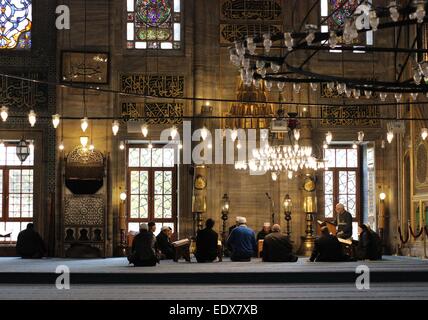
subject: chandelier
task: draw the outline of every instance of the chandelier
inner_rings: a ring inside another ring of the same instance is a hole
[[[251,173],[258,173],[271,172],[272,179],[276,180],[281,173],[286,173],[289,179],[293,178],[294,173],[300,170],[317,170],[326,168],[326,163],[323,159],[319,159],[314,155],[312,146],[306,146],[299,143],[300,135],[299,123],[292,112],[288,114],[289,118],[285,118],[282,108],[278,111],[279,121],[283,121],[287,119],[287,126],[284,132],[275,133],[271,130],[271,137],[279,137],[283,134],[287,134],[289,143],[281,143],[279,139],[273,139],[271,145],[267,142],[259,148],[252,149],[252,158],[247,161],[235,161],[235,169],[240,170],[245,170],[249,169]]]

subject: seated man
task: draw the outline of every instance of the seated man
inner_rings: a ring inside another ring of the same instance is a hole
[[[338,238],[347,239],[351,238],[353,233],[352,226],[352,215],[347,211],[345,209],[344,205],[340,203],[338,203],[335,208],[335,210],[337,214],[336,220],[337,232],[337,236]]]
[[[357,250],[357,255],[358,259],[363,260],[382,260],[382,245],[380,237],[366,225],[363,224],[359,226],[360,235],[359,233],[359,240]]]
[[[196,241],[196,249],[195,256],[198,262],[211,262],[215,260],[217,256],[218,239],[218,235],[213,229],[215,222],[211,219],[207,219],[206,224],[206,228],[197,232]]]
[[[137,234],[133,240],[131,253],[128,258],[129,262],[134,264],[134,266],[156,266],[158,260],[155,249],[156,239],[153,234],[149,230],[148,225],[144,223],[140,225],[140,233]]]
[[[323,226],[321,229],[321,235],[315,242],[312,254],[310,258],[310,262],[330,262],[349,261],[349,256],[345,255],[343,251],[343,248],[336,236],[330,234],[327,226]]]
[[[173,259],[174,257],[174,248],[171,242],[170,237],[172,232],[170,228],[168,226],[164,226],[161,228],[161,232],[157,235],[156,240],[156,245],[157,249],[161,252],[161,258],[164,259]]]
[[[28,223],[26,229],[20,232],[17,239],[16,250],[17,254],[23,258],[36,259],[41,258],[45,255],[46,251],[44,243],[41,237],[34,229],[33,223]]]
[[[265,222],[261,231],[258,232],[257,237],[257,241],[259,240],[263,240],[265,237],[266,236],[272,232],[271,228],[271,224],[269,222]]]
[[[231,251],[231,261],[250,261],[257,249],[257,243],[256,245],[255,235],[254,231],[246,226],[246,217],[239,217],[238,227],[234,228],[227,241],[227,245]]]
[[[264,239],[263,246],[263,261],[268,262],[295,262],[298,260],[297,256],[293,255],[292,250],[292,245],[289,239],[286,235],[281,233],[280,225],[276,224],[272,228],[272,233],[268,234]]]

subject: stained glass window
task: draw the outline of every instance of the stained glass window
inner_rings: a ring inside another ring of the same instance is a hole
[[[152,148],[137,146],[129,146],[128,151],[128,195],[129,199],[128,210],[128,231],[138,231],[139,224],[145,222],[154,221],[157,226],[157,234],[162,226],[166,225],[175,230],[176,216],[176,211],[175,207],[176,199],[176,192],[174,188],[176,176],[175,160],[175,149],[161,145],[156,145]]]
[[[0,49],[30,49],[31,47],[32,12],[32,0],[0,0]]]
[[[127,49],[180,49],[181,44],[182,22],[181,0],[127,0]]]
[[[331,30],[337,30],[342,29],[347,18],[352,16],[355,10],[359,5],[361,1],[359,0],[321,0],[320,3],[321,21],[323,22],[321,26],[321,32],[327,33]],[[366,32],[364,37],[364,32],[354,44],[355,49],[353,53],[363,53],[364,51],[358,49],[358,45],[373,45],[373,33],[371,30]],[[329,52],[341,52],[341,49],[333,49]],[[369,0],[368,3],[371,4],[372,0]],[[326,40],[323,44],[327,44]],[[339,43],[341,42],[339,38]]]

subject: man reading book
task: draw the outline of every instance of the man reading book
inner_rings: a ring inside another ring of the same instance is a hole
[[[338,203],[335,208],[337,215],[336,219],[337,233],[337,237],[340,238],[344,239],[348,239],[352,237],[352,215],[347,211],[346,211],[344,206],[342,203]]]

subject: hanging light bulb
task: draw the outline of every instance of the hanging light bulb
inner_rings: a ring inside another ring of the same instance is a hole
[[[212,149],[212,142],[208,142],[207,147],[208,149]]]
[[[176,126],[174,126],[171,128],[170,135],[172,139],[175,139],[178,133],[178,130]]]
[[[308,45],[311,46],[313,42],[315,39],[315,35],[314,31],[310,31],[312,32],[309,32],[305,39]]]
[[[388,131],[387,134],[387,140],[390,145],[394,137],[394,133],[392,131]]]
[[[274,73],[278,73],[280,70],[281,66],[279,64],[275,63],[272,62],[271,64],[271,68],[273,72]]]
[[[297,141],[299,141],[300,137],[300,129],[297,128],[293,130],[294,139]]]
[[[393,21],[396,22],[398,21],[400,15],[399,14],[396,1],[394,0],[392,1],[391,1],[388,7],[389,7],[390,16]]]
[[[89,150],[92,151],[95,149],[94,145],[91,143],[89,147]]]
[[[265,88],[268,89],[266,90],[270,92],[272,88],[273,84],[271,81],[269,81],[265,80]]]
[[[349,98],[350,98],[352,94],[353,90],[352,89],[347,87],[346,89],[345,87],[345,93],[348,99]]]
[[[381,148],[384,149],[385,149],[385,140],[382,140],[381,143]]]
[[[295,93],[299,93],[301,88],[301,87],[300,83],[293,83],[293,88]]]
[[[238,131],[237,129],[233,129],[231,133],[231,139],[234,143],[237,138],[238,136]]]
[[[358,89],[353,89],[353,94],[355,99],[359,99],[360,95],[360,90]]]
[[[330,144],[332,141],[333,137],[331,132],[329,130],[326,135],[326,140],[327,144]]]
[[[310,85],[310,86],[312,90],[312,91],[316,92],[318,88],[318,83],[311,82]]]
[[[151,149],[153,148],[153,145],[151,141],[150,142],[148,145],[148,148]]]
[[[119,122],[116,120],[114,120],[112,124],[112,131],[114,136],[116,136],[119,131]]]
[[[416,93],[412,93],[410,94],[413,101],[416,101],[418,96],[418,95],[417,91]]]
[[[288,171],[288,179],[292,179],[293,177],[293,172],[292,171]]]
[[[338,43],[336,33],[333,31],[330,32],[329,44],[331,49],[334,49],[337,45],[337,41]]]
[[[88,122],[88,118],[87,117],[83,117],[85,118],[81,119],[81,129],[84,133],[87,129],[89,124]]]
[[[272,42],[270,38],[270,34],[264,34],[263,36],[264,40],[263,43],[265,50],[266,53],[269,53],[272,45]]]
[[[242,148],[241,142],[239,141],[238,140],[237,146],[236,146],[238,150]]]
[[[413,78],[416,85],[420,85],[420,84],[422,80],[422,76],[418,69],[416,68],[414,71],[414,73]]]
[[[0,110],[0,116],[3,122],[5,122],[7,120],[8,116],[8,107],[4,106],[2,106]]]
[[[202,140],[206,141],[205,140],[207,139],[208,135],[208,129],[204,126],[201,130],[201,136]]]
[[[282,92],[284,90],[285,84],[284,82],[279,82],[278,81],[277,86],[280,92]]]
[[[401,100],[402,98],[402,93],[395,93],[394,96],[398,104]]]
[[[422,128],[421,131],[421,136],[422,140],[426,141],[425,140],[427,139],[428,135],[428,128]]]
[[[326,141],[324,141],[323,144],[323,149],[328,149],[328,145]]]
[[[55,129],[59,126],[60,122],[60,116],[59,114],[55,114],[53,115],[52,116],[52,122],[53,126]]]
[[[61,142],[58,147],[59,149],[59,150],[63,151],[65,147],[64,146],[63,142]]]
[[[353,149],[357,149],[358,147],[357,143],[355,141],[352,146]]]
[[[382,92],[379,94],[381,101],[385,102],[383,101],[386,101],[387,95],[387,94],[388,93]]]
[[[368,99],[370,99],[372,94],[373,93],[369,90],[365,90],[364,93],[365,93],[365,97]]]
[[[0,141],[0,148],[4,148],[5,146],[4,140],[2,138]]]
[[[147,124],[143,124],[141,127],[141,131],[144,137],[147,137],[148,133],[148,128]]]
[[[284,34],[284,38],[285,46],[287,47],[288,51],[292,51],[293,49],[294,41],[291,35],[291,33],[287,32],[285,33]]]
[[[417,20],[418,23],[423,23],[426,13],[424,8],[425,6],[425,1],[423,1],[419,3],[418,2],[417,9],[414,16]]]
[[[179,150],[183,149],[183,146],[181,142],[178,144],[178,149],[181,149]]]
[[[271,177],[273,181],[277,181],[278,177],[277,173],[276,172],[272,172],[271,175]]]
[[[373,31],[377,31],[377,28],[379,24],[379,19],[375,10],[371,10],[369,13],[369,22],[371,27]]]
[[[29,122],[32,128],[33,126],[34,128],[34,126],[36,122],[36,115],[34,111],[32,110],[31,109],[28,115]]]
[[[89,141],[89,137],[87,136],[80,136],[80,142],[83,148],[85,148],[87,145]]]
[[[120,150],[124,150],[125,148],[125,143],[122,141],[121,140],[119,147]]]
[[[250,54],[254,55],[256,50],[257,46],[254,42],[254,41],[253,37],[247,37],[247,49],[249,50]]]
[[[364,140],[364,133],[363,131],[359,131],[358,134],[358,138],[357,138],[359,143],[362,143]]]

